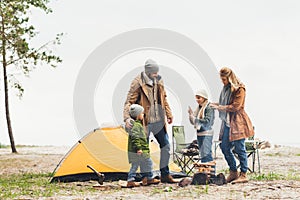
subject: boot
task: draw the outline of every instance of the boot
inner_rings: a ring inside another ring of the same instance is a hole
[[[160,181],[159,180],[154,178],[152,179],[147,179],[147,177],[144,177],[142,180],[142,185],[145,186],[153,184],[158,184]]]
[[[141,185],[133,181],[128,181],[127,184],[127,188],[139,187]]]
[[[164,183],[178,183],[179,181],[174,180],[172,176],[169,174],[168,175],[161,177],[161,182]]]
[[[238,178],[236,180],[232,181],[232,184],[239,183],[244,183],[248,182],[248,178],[247,177],[246,172],[240,172],[240,174]]]
[[[238,177],[238,172],[236,171],[231,171],[230,169],[230,174],[229,175],[226,179],[226,182],[229,183],[237,179],[238,179],[239,175]]]

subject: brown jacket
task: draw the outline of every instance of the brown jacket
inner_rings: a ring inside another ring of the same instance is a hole
[[[141,105],[144,109],[144,118],[143,123],[146,128],[148,124],[148,114],[151,106],[149,101],[147,90],[147,86],[143,77],[144,73],[143,72],[137,76],[132,82],[127,97],[126,101],[124,105],[123,115],[124,121],[129,118],[130,118],[129,113],[129,109],[132,104],[137,104]],[[161,78],[160,77],[157,83],[158,89],[159,92],[158,97],[160,101],[160,104],[166,117],[168,118],[172,118],[172,113],[166,98],[166,91],[165,91],[163,82]]]
[[[230,104],[225,106],[224,107],[229,114],[230,118],[230,129],[229,140],[232,141],[238,140],[250,137],[254,135],[254,129],[252,124],[249,118],[244,109],[245,99],[245,89],[244,87],[240,87],[232,93],[230,101]],[[223,133],[224,129],[224,123],[223,121],[222,125],[219,138],[221,141]]]

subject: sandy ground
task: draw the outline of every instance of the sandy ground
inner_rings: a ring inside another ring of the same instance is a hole
[[[288,177],[287,180],[265,181],[257,181],[251,180],[250,182],[242,184],[228,184],[221,186],[212,185],[206,186],[189,186],[182,188],[174,184],[162,184],[151,186],[128,189],[120,189],[117,182],[105,183],[106,189],[96,189],[92,192],[88,192],[84,195],[62,194],[58,194],[50,198],[40,198],[43,199],[104,199],[300,199],[300,148],[290,147],[273,147],[268,149],[260,150],[261,173],[266,175],[271,172],[278,174],[282,174]],[[11,154],[9,149],[0,149],[0,171],[2,175],[16,174],[20,173],[31,172],[35,173],[42,172],[52,172],[64,155],[69,149],[69,147],[60,147],[46,146],[44,147],[24,147],[18,148],[18,154]],[[218,172],[225,172],[227,167],[219,148],[216,159]],[[64,188],[64,184],[73,184],[77,187],[88,187],[92,188],[98,182],[90,181],[82,183],[60,183]],[[293,180],[293,177],[298,177],[298,180]]]

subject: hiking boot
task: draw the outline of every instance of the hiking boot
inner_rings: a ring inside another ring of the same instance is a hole
[[[248,180],[247,176],[245,172],[240,172],[240,174],[238,178],[236,180],[232,181],[232,184],[239,183],[244,183],[248,182]]]
[[[160,182],[160,180],[158,179],[152,178],[154,179],[148,180],[147,181],[148,186],[149,185],[154,184],[159,184]]]
[[[172,176],[171,175],[167,175],[162,177],[161,178],[161,182],[164,183],[178,183],[179,181],[174,180]]]
[[[238,177],[238,172],[236,171],[231,171],[230,169],[230,174],[229,175],[226,179],[226,182],[229,183],[237,179],[238,179],[239,175]]]
[[[139,187],[141,185],[133,181],[128,181],[127,184],[127,188]]]
[[[153,184],[158,184],[160,181],[159,180],[154,178],[152,179],[147,179],[147,177],[144,177],[142,180],[142,185],[145,186]]]

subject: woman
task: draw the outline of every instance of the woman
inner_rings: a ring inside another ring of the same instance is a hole
[[[208,162],[213,161],[212,153],[211,146],[212,148],[213,133],[212,126],[214,122],[214,111],[209,105],[207,92],[204,90],[200,90],[195,93],[196,102],[199,104],[194,112],[193,111],[189,106],[188,114],[189,112],[189,117],[191,124],[193,124],[196,130],[197,134],[197,138],[199,149],[200,154],[201,162]]]
[[[245,145],[245,139],[254,135],[254,132],[252,124],[249,118],[244,109],[245,99],[245,87],[243,83],[239,80],[231,69],[225,67],[220,70],[220,77],[224,85],[223,89],[220,95],[219,103],[212,103],[210,107],[217,109],[219,112],[219,116],[222,121],[221,129],[220,133],[219,140],[221,140],[221,148],[230,170],[230,173],[226,180],[229,183],[242,183],[248,181],[246,174],[248,167],[247,161],[247,157]],[[233,147],[239,158],[241,167],[241,171],[239,175],[237,171],[236,161],[232,151]]]

